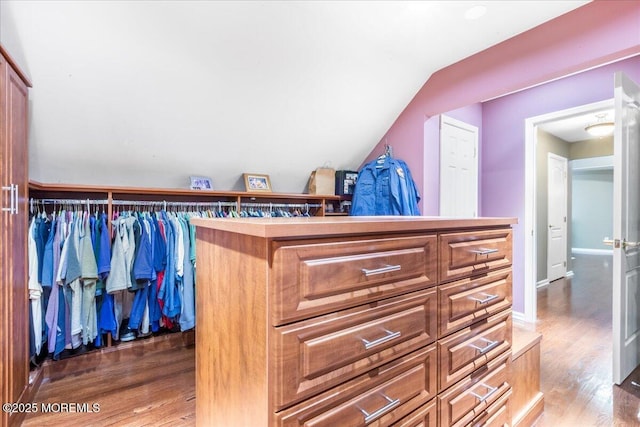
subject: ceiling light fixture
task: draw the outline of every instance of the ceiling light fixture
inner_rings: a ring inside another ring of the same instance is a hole
[[[609,135],[613,132],[614,128],[614,123],[606,120],[606,114],[596,114],[597,119],[596,123],[591,124],[586,126],[585,129],[589,134],[595,137],[603,137]]]

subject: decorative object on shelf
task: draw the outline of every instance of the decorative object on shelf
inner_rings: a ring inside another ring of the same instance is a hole
[[[354,191],[358,175],[358,171],[340,170],[336,171],[335,178],[335,195],[352,195]]]
[[[610,120],[608,120],[605,113],[601,113],[596,115],[597,122],[587,125],[584,130],[594,137],[603,137],[608,135],[612,133],[614,129],[614,123]]]
[[[247,192],[272,192],[272,189],[269,176],[264,174],[244,173],[243,175],[245,184],[245,188]]]
[[[309,194],[322,195],[335,195],[335,169],[329,167],[327,165],[317,168],[311,173],[309,181]]]
[[[198,176],[191,176],[190,179],[191,184],[190,185],[190,189],[195,190],[211,190],[213,189],[212,182],[211,178]]]

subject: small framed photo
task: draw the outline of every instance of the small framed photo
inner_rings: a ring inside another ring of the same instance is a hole
[[[191,182],[190,187],[193,190],[211,190],[213,189],[212,182],[211,178],[205,177],[195,176],[191,176],[190,179]]]
[[[244,176],[245,188],[247,192],[272,192],[270,180],[268,175],[260,174],[244,173],[243,176]]]

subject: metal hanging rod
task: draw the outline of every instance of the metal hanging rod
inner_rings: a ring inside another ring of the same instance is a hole
[[[88,204],[95,205],[104,205],[108,204],[108,200],[81,199],[39,199],[31,198],[30,201],[31,205],[36,204],[57,204],[64,205],[62,204],[71,205],[84,205]]]
[[[204,202],[200,201],[196,202],[159,201],[120,200],[112,200],[110,204],[121,206],[136,206],[191,207],[207,206],[208,207],[237,207],[237,202],[215,201]],[[67,205],[105,205],[109,204],[109,200],[81,199],[57,199],[49,198],[43,199],[31,198],[30,201],[31,206],[38,205],[52,204]]]
[[[113,200],[111,205],[126,206],[142,206],[187,207],[197,207],[201,206],[216,207],[237,207],[237,202],[215,201],[201,202],[203,201],[193,202],[162,201],[152,201],[120,200]]]
[[[305,209],[312,208],[318,208],[322,207],[322,204],[295,203],[260,203],[244,202],[240,204],[243,207],[269,208],[286,208],[284,209],[295,208]]]

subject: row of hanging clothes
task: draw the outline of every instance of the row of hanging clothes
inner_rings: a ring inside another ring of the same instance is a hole
[[[128,341],[165,331],[186,331],[195,328],[195,246],[195,227],[190,223],[193,217],[277,217],[310,216],[310,210],[322,206],[313,204],[269,203],[245,203],[239,210],[236,202],[194,203],[188,202],[122,201],[113,200],[111,218],[107,212],[108,200],[90,200],[32,199],[28,241],[30,317],[30,352],[33,363],[48,356],[56,360],[105,345],[105,333],[117,341]]]
[[[214,217],[229,206],[216,204],[204,209],[203,204],[115,201],[112,215],[109,219],[106,210],[107,201],[66,200],[42,200],[37,202],[29,226],[29,256],[30,344],[32,359],[49,354],[54,360],[105,344],[103,335],[109,333],[114,340],[127,341],[164,331],[186,331],[195,327],[195,228],[189,221],[194,217]],[[48,214],[44,206],[53,202],[54,208]]]

